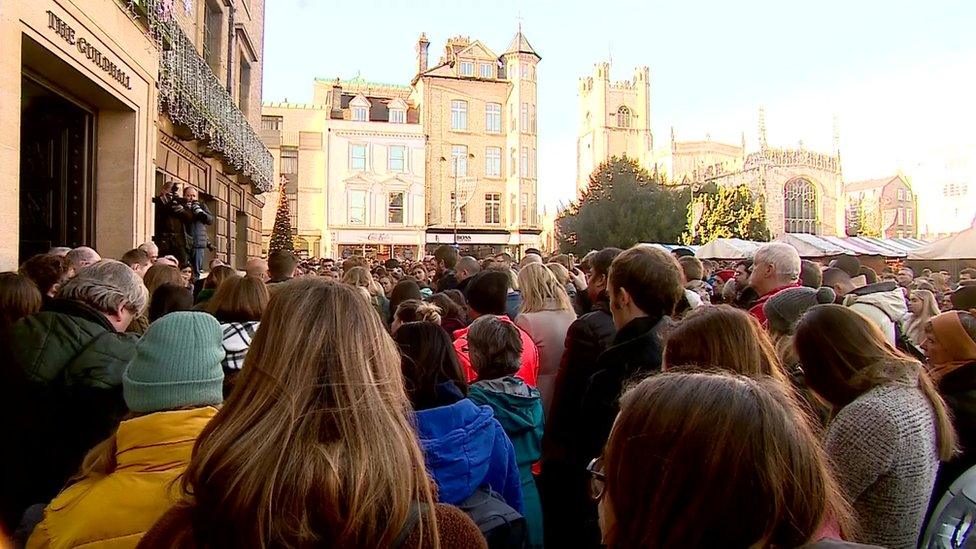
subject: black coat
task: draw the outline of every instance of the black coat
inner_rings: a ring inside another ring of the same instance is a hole
[[[581,422],[581,402],[591,375],[596,371],[597,359],[613,342],[616,331],[607,301],[598,301],[592,308],[592,312],[585,314],[573,322],[568,329],[565,344],[565,348],[554,385],[553,400],[547,420],[544,438],[544,461],[566,457],[577,436]]]
[[[438,276],[434,282],[436,292],[438,293],[453,289],[457,289],[459,284],[454,270],[447,270]]]
[[[543,442],[542,474],[538,483],[544,511],[546,545],[553,547],[599,547],[600,534],[596,519],[596,507],[587,493],[588,477],[585,467],[591,457],[580,450],[581,401],[597,364],[597,359],[612,343],[616,331],[607,300],[601,300],[592,305],[592,311],[580,317],[572,323],[567,332],[564,353],[557,374],[550,413],[546,420]]]
[[[581,403],[580,450],[591,458],[599,456],[602,452],[619,409],[619,398],[627,383],[638,378],[661,371],[664,342],[661,332],[669,323],[669,319],[657,317],[641,317],[633,320],[618,331],[611,346],[601,354],[597,362],[595,372],[591,375]]]
[[[950,461],[941,464],[933,493],[931,505],[936,505],[953,481],[968,469],[976,464],[976,362],[971,362],[941,377],[938,386],[939,392],[950,409],[961,449],[961,453]]]
[[[214,217],[204,202],[196,201],[186,205],[183,212],[184,228],[186,236],[187,248],[206,248],[210,243],[206,225],[210,225],[214,222]]]

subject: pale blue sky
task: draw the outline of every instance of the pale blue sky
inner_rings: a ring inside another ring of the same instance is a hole
[[[521,17],[524,33],[542,57],[538,70],[538,101],[540,202],[551,207],[574,196],[578,78],[591,74],[593,64],[612,56],[612,79],[629,79],[636,65],[650,66],[652,119],[656,145],[665,144],[674,125],[679,140],[698,140],[710,133],[713,139],[737,143],[743,130],[750,148],[756,143],[757,107],[765,105],[769,143],[789,147],[802,140],[808,148],[830,149],[833,113],[839,116],[845,180],[884,176],[949,147],[976,147],[976,0],[819,0],[815,2],[756,0],[590,1],[566,0],[471,2],[460,0],[361,0],[343,3],[323,0],[267,0],[266,9],[264,100],[309,101],[314,76],[351,78],[358,73],[368,80],[406,84],[416,74],[415,41],[422,31],[430,38],[432,63],[441,55],[446,38],[459,34],[478,39],[500,54],[508,44]]]

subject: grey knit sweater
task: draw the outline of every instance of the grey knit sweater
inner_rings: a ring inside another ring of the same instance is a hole
[[[934,413],[928,400],[913,382],[909,384],[891,383],[873,388],[842,409],[828,427],[826,446],[841,485],[852,502],[861,529],[857,541],[893,548],[915,548],[938,469],[938,459]]]

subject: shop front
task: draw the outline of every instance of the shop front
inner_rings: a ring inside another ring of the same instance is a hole
[[[149,237],[152,225],[151,200],[154,191],[153,162],[157,108],[156,84],[159,52],[142,27],[126,15],[123,6],[114,0],[85,0],[83,7],[69,0],[5,1],[0,24],[0,156],[0,247],[0,270],[15,269],[20,262],[53,246],[93,246],[105,257],[117,257]]]
[[[386,228],[382,230],[335,230],[331,258],[344,259],[355,256],[359,256],[382,261],[389,259],[397,259],[403,261],[413,261],[419,259],[422,246],[423,232],[418,230],[405,230],[399,231]]]
[[[508,231],[501,230],[469,231],[455,233],[451,230],[433,229],[428,230],[426,237],[427,244],[426,251],[428,255],[432,254],[439,246],[444,244],[455,245],[462,256],[468,255],[480,259],[504,252],[511,253],[512,249],[510,245],[511,235]]]

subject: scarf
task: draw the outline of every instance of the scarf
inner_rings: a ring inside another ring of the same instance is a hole
[[[971,362],[976,360],[976,343],[967,332],[961,322],[958,311],[949,311],[935,316],[930,320],[933,332],[938,341],[952,359],[946,363],[930,365],[930,375],[936,383],[942,378],[959,368]]]

